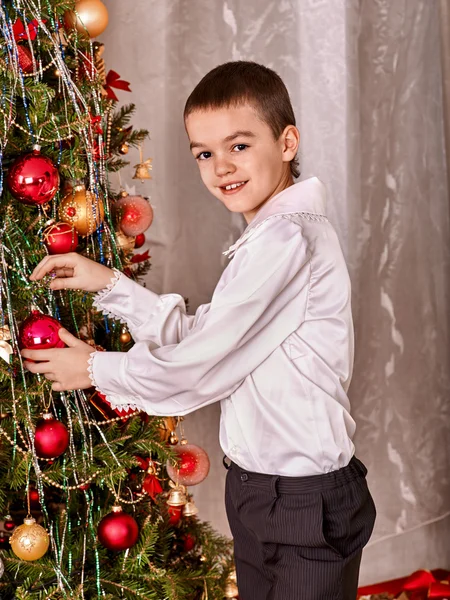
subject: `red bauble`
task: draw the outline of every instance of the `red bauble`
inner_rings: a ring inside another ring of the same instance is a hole
[[[49,158],[42,156],[38,150],[34,150],[32,153],[26,154],[16,159],[9,170],[7,180],[9,188],[13,196],[22,203],[30,205],[40,205],[51,201],[57,192],[59,187],[59,174],[57,169]]]
[[[170,478],[177,483],[187,486],[197,485],[203,481],[208,475],[210,467],[210,462],[207,453],[201,448],[193,444],[181,444],[178,446],[174,447],[178,460],[178,467],[173,465],[169,460],[166,465],[167,471]]]
[[[137,249],[141,248],[144,244],[146,240],[145,238],[145,234],[143,233],[141,233],[137,235],[135,239],[135,249]]]
[[[9,540],[9,536],[5,536],[3,532],[0,532],[0,549],[9,549],[10,547]]]
[[[140,196],[125,196],[116,201],[115,205],[116,209],[120,216],[120,229],[125,235],[133,237],[145,232],[150,226],[153,220],[153,210],[149,202],[144,198]]]
[[[120,506],[114,506],[112,512],[105,516],[99,523],[97,532],[100,543],[107,549],[115,551],[123,551],[135,545],[139,536],[139,531],[138,524],[132,516],[123,512]]]
[[[31,315],[24,320],[19,329],[19,347],[22,349],[42,349],[61,348],[66,347],[64,343],[59,337],[58,333],[61,328],[61,324],[55,318],[43,314],[38,311],[33,311]]]
[[[183,535],[183,539],[184,545],[183,543],[183,548],[185,552],[188,552],[194,548],[196,540],[195,539],[191,534],[187,533],[184,537]]]
[[[78,244],[78,235],[74,228],[72,228],[69,224],[61,222],[62,223],[55,223],[46,228],[43,233],[43,238],[49,254],[62,254],[75,251]]]
[[[18,60],[20,67],[24,73],[28,74],[33,72],[34,69],[33,64],[33,60],[31,52],[28,48],[21,45],[17,45],[18,55]]]
[[[182,507],[180,507],[168,506],[169,522],[170,525],[177,525],[181,519],[182,515]]]
[[[69,434],[65,425],[61,422],[53,417],[52,413],[46,413],[38,422],[36,426],[34,443],[37,456],[41,458],[54,458],[59,456],[64,453],[68,446],[69,442]]]
[[[29,494],[30,504],[35,506],[40,504],[40,499],[38,490],[34,489],[36,488],[31,488],[28,493]]]
[[[15,527],[16,526],[14,520],[9,516],[5,518],[4,523],[4,527],[6,531],[12,531]]]

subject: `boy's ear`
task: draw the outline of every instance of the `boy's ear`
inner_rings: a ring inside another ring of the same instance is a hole
[[[288,125],[281,134],[282,146],[283,158],[283,162],[289,162],[293,160],[297,154],[298,149],[300,140],[300,134],[297,128],[293,125]]]

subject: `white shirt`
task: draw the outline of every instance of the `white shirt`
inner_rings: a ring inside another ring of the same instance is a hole
[[[354,452],[352,440],[355,428],[347,395],[353,364],[353,332],[349,275],[335,231],[325,216],[325,188],[317,178],[311,178],[286,189],[263,205],[237,242],[226,253],[231,260],[222,274],[209,304],[201,305],[193,316],[187,315],[183,298],[176,294],[157,295],[122,275],[106,290],[98,294],[95,300],[96,307],[126,323],[136,343],[129,352],[95,352],[90,367],[93,383],[115,407],[135,407],[153,415],[183,415],[214,402],[221,401],[220,443],[225,454],[244,469],[262,473],[295,476],[321,474],[347,466]]]

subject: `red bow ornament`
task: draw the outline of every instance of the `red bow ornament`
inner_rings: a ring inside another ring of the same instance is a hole
[[[118,101],[118,98],[112,88],[118,89],[131,92],[130,86],[129,82],[120,79],[120,75],[116,72],[110,69],[106,77],[106,81],[104,87],[106,94],[108,98],[114,101]]]

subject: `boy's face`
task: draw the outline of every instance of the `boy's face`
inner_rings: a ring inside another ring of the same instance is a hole
[[[198,163],[201,177],[208,190],[224,204],[230,211],[242,213],[248,224],[262,206],[275,195],[293,183],[289,163],[295,157],[298,145],[298,130],[292,126],[287,127],[278,140],[275,140],[271,129],[259,116],[255,109],[249,103],[235,107],[195,111],[187,117],[185,125],[191,145],[191,150]]]

